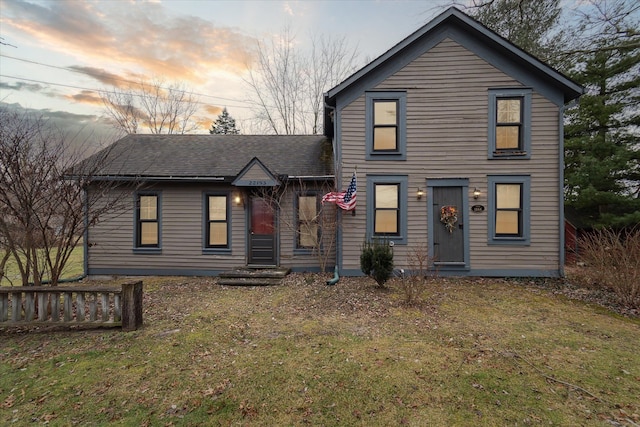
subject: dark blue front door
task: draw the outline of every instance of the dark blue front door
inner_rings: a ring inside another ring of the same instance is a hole
[[[433,188],[433,201],[431,217],[433,222],[433,236],[434,262],[437,264],[464,264],[464,242],[465,212],[463,208],[462,191],[462,187],[456,186],[442,186]]]

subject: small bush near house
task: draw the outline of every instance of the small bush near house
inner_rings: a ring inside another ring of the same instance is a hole
[[[375,280],[379,287],[385,287],[385,284],[391,276],[393,272],[393,249],[386,240],[374,239],[373,241],[364,243],[361,249],[360,263],[362,272],[366,275],[371,277]]]
[[[428,254],[428,249],[424,243],[410,248],[408,253],[407,262],[409,269],[399,283],[399,287],[403,295],[405,305],[412,305],[420,302],[426,289],[427,281],[427,277],[430,273],[428,269],[431,260]]]
[[[584,265],[576,271],[575,278],[581,286],[598,287],[612,290],[616,295],[620,304],[632,309],[640,309],[640,226],[628,232],[617,232],[610,229],[600,229],[581,239],[580,244],[580,259]]]

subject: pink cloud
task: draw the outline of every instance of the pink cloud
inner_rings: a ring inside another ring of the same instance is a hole
[[[202,108],[204,109],[206,113],[213,116],[217,116],[222,113],[223,108],[218,106],[211,105],[205,104]]]
[[[144,76],[136,73],[127,73],[124,75],[120,75],[113,73],[101,68],[81,66],[77,65],[68,67],[70,69],[80,72],[97,80],[98,81],[108,85],[120,88],[129,88],[131,85],[144,80]]]
[[[255,44],[255,40],[234,29],[216,26],[211,22],[192,16],[168,16],[161,4],[134,2],[124,4],[120,2],[104,2],[92,3],[80,1],[60,0],[42,5],[18,0],[3,3],[2,25],[34,37],[46,47],[73,55],[82,60],[102,64],[116,64],[120,67],[140,70],[147,76],[161,75],[170,80],[186,80],[195,84],[205,81],[211,70],[216,69],[237,73],[242,72],[249,61],[251,47]]]
[[[99,94],[93,91],[87,90],[82,90],[81,92],[73,95],[69,95],[65,96],[65,98],[75,102],[83,104],[92,105],[103,106],[103,101]]]

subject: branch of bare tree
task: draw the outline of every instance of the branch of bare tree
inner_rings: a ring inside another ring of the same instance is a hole
[[[72,149],[68,138],[42,118],[27,113],[0,109],[0,212],[0,247],[11,256],[20,273],[22,285],[42,285],[46,279],[51,285],[56,285],[74,249],[79,243],[88,227],[96,223],[103,214],[124,208],[129,200],[122,196],[106,195],[108,191],[86,191],[101,169],[110,148],[105,149],[90,162],[81,160],[86,153],[80,148]],[[100,187],[116,186],[114,183],[105,182],[96,184]]]
[[[141,81],[137,84],[121,89],[104,90],[101,94],[106,115],[113,120],[115,127],[122,130],[128,134],[134,134],[146,130],[154,134],[183,134],[188,133],[196,129],[198,125],[191,119],[198,109],[198,98],[181,83],[173,83],[167,86],[159,78],[149,82]]]

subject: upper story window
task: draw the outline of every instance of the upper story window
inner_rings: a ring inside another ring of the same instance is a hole
[[[398,148],[398,100],[374,100],[373,101],[373,152],[388,151],[396,152]]]
[[[229,248],[229,197],[225,194],[205,194],[206,209],[205,216],[205,249],[225,249]]]
[[[318,221],[318,200],[316,195],[301,195],[303,194],[297,196],[297,210],[296,214],[297,218],[297,232],[296,249],[312,249],[317,247],[318,243],[319,228]]]
[[[488,154],[490,159],[509,158],[529,159],[531,154],[531,89],[497,89],[489,91],[489,107]]]
[[[366,92],[366,139],[367,151],[366,156],[367,160],[406,160],[406,92]]]
[[[520,97],[516,98],[497,98],[496,103],[497,116],[496,125],[496,151],[507,150],[511,150],[522,151],[522,111],[523,99]]]
[[[489,188],[489,243],[498,244],[530,244],[530,222],[529,218],[530,204],[530,176],[511,176],[506,175],[502,176],[488,176]]]
[[[136,220],[135,247],[143,249],[149,248],[154,249],[160,247],[160,216],[159,212],[160,202],[160,197],[159,193],[145,193],[136,193]]]

